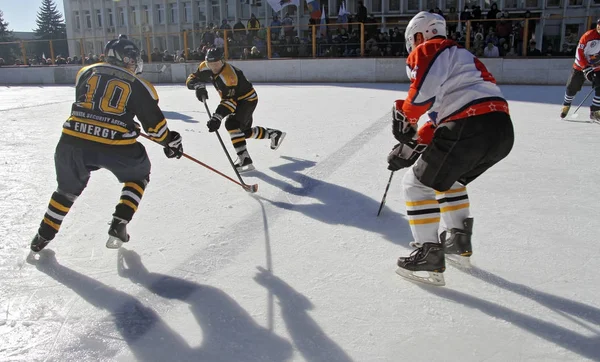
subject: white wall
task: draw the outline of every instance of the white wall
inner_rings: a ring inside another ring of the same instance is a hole
[[[250,81],[257,83],[296,82],[308,83],[313,82],[408,82],[405,67],[405,58],[352,58],[350,59],[292,59],[231,61],[232,64],[242,69]],[[494,76],[499,84],[565,85],[572,68],[573,60],[569,58],[509,59],[495,58],[497,59],[480,59]],[[79,66],[60,66],[56,67],[0,67],[0,85],[14,84],[73,84]],[[187,76],[195,70],[198,64],[194,63],[166,63],[167,67],[162,74],[144,73],[144,77],[153,83],[184,83]],[[158,70],[163,64],[145,64],[144,70]]]

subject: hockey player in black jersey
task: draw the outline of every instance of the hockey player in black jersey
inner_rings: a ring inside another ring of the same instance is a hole
[[[151,165],[144,146],[136,141],[141,131],[134,121],[135,115],[149,136],[164,146],[165,155],[169,158],[180,158],[183,152],[181,136],[176,132],[168,129],[166,120],[158,104],[158,96],[153,86],[135,75],[143,66],[138,48],[128,39],[114,39],[107,44],[104,50],[106,62],[83,67],[76,76],[76,99],[72,106],[71,114],[63,126],[62,135],[57,145],[54,157],[58,186],[52,196],[38,232],[31,243],[31,251],[40,252],[57,234],[63,220],[77,198],[86,187],[91,172],[102,168],[110,171],[124,184],[119,202],[116,207],[108,233],[109,239],[106,246],[114,249],[130,239],[126,229],[138,207],[149,180]]]
[[[205,82],[212,82],[221,97],[221,102],[207,124],[210,133],[218,130],[223,119],[227,117],[225,124],[238,157],[235,166],[239,172],[246,172],[254,169],[253,162],[249,155],[246,144],[247,138],[263,139],[268,138],[271,142],[270,148],[275,150],[281,145],[286,133],[279,130],[257,126],[253,126],[253,114],[258,102],[258,97],[256,92],[241,70],[224,61],[223,48],[212,48],[207,51],[205,61],[201,63],[196,71],[188,76],[186,83],[188,89],[195,90],[197,99],[203,102],[208,99],[208,93],[205,86]]]

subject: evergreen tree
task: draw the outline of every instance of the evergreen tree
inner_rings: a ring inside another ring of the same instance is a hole
[[[0,58],[4,58],[5,64],[12,64],[18,55],[18,46],[11,44],[0,44]],[[4,21],[3,13],[0,9],[0,43],[9,42],[15,41],[11,30],[10,32],[8,27],[9,23]]]
[[[38,39],[43,40],[52,40],[55,56],[61,55],[64,57],[68,57],[68,50],[66,28],[62,13],[59,12],[53,0],[42,0],[42,3],[36,19],[37,29],[33,30]],[[36,55],[41,56],[43,52],[48,58],[50,55],[50,48],[48,42],[38,42],[36,48]]]

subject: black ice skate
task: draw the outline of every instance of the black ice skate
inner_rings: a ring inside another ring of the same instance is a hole
[[[445,271],[445,257],[442,244],[427,242],[422,244],[407,257],[399,257],[397,264],[399,267],[396,271],[397,274],[412,281],[416,281],[439,286],[445,285],[445,281],[442,273]],[[423,271],[427,276],[416,274]]]
[[[117,218],[113,218],[111,225],[108,232],[109,236],[108,241],[107,239],[106,247],[110,249],[116,249],[121,248],[122,244],[129,241],[129,236],[127,233],[126,227],[127,221]]]
[[[39,252],[43,249],[49,244],[50,240],[44,238],[38,234],[36,234],[31,243],[30,248],[33,252]]]
[[[242,173],[254,170],[253,162],[248,153],[246,149],[241,155],[238,155],[238,159],[234,162],[234,165],[236,169],[239,173]]]
[[[453,228],[448,231],[450,232],[444,231],[440,234],[440,240],[444,246],[445,251],[448,260],[453,264],[466,267],[470,266],[470,257],[472,254],[472,246],[471,241],[474,219],[472,218],[468,218],[463,221],[463,229]]]
[[[560,118],[564,119],[567,115],[570,109],[571,105],[563,105],[560,115]]]
[[[283,141],[286,135],[286,133],[278,130],[271,130],[269,137],[271,141],[271,143],[270,148],[273,150],[277,150]]]

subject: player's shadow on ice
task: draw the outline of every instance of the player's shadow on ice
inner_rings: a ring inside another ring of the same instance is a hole
[[[474,266],[469,269],[459,269],[483,281],[528,298],[544,306],[568,319],[582,328],[588,330],[588,336],[550,322],[539,319],[531,315],[515,311],[507,307],[448,288],[427,286],[419,284],[420,287],[437,296],[451,300],[463,305],[476,309],[494,318],[503,319],[512,324],[557,345],[569,350],[591,360],[600,360],[600,335],[597,328],[593,328],[588,325],[593,323],[600,328],[600,308],[558,296],[539,291],[525,285],[513,283],[501,277]]]
[[[156,311],[132,296],[59,264],[51,250],[45,250],[40,253],[40,260],[32,262],[38,269],[72,290],[92,305],[109,312],[114,326],[90,335],[109,336],[115,329],[128,345],[136,360],[161,362],[168,361],[286,361],[292,357],[292,347],[290,343],[257,324],[252,318],[236,301],[219,289],[178,278],[150,272],[142,265],[140,258],[135,252],[119,249],[119,271],[120,275],[142,285],[155,294],[170,299],[178,299],[188,304],[202,331],[201,343],[199,347],[191,347],[185,339],[167,325]],[[103,339],[94,342],[88,341],[74,349],[85,349],[85,354],[96,356],[100,359],[111,359],[120,352],[118,347],[111,349]],[[96,346],[97,350],[90,351],[91,346]]]
[[[186,114],[181,113],[172,111],[164,111],[163,109],[163,113],[167,121],[174,120],[180,120],[187,123],[199,123],[199,120],[192,117]]]
[[[405,245],[413,239],[407,220],[402,215],[384,207],[381,216],[376,216],[381,200],[375,200],[361,193],[346,187],[313,178],[300,172],[316,165],[316,162],[286,156],[282,156],[288,163],[270,168],[278,174],[293,181],[298,186],[260,172],[254,172],[252,175],[292,195],[316,199],[317,202],[297,204],[279,201],[266,200],[273,205],[283,209],[300,212],[314,219],[333,225],[346,225],[381,234],[388,240],[396,244]],[[397,189],[389,193],[398,192],[400,187],[399,183],[393,186]]]
[[[327,362],[344,361],[349,362],[353,360],[334,341],[330,339],[308,313],[313,307],[312,303],[303,295],[298,292],[280,278],[274,275],[269,271],[263,268],[259,267],[259,271],[254,278],[255,281],[269,290],[278,300],[284,322],[289,333],[293,340],[295,345],[306,361],[315,362]]]

